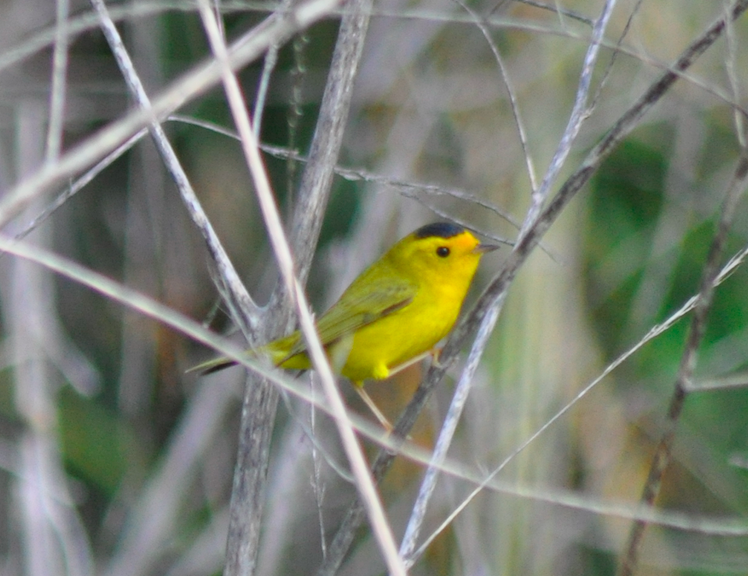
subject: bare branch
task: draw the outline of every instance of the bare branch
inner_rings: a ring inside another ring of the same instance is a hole
[[[37,228],[70,199],[98,176],[101,172],[134,146],[143,137],[147,134],[147,130],[141,130],[97,163],[55,197],[42,211],[29,222],[23,226],[15,236],[18,239],[23,239],[31,232]]]
[[[259,321],[257,308],[239,278],[204,211],[174,150],[154,113],[150,126],[150,132],[170,174],[177,185],[185,205],[193,221],[201,233],[207,245],[209,252],[220,272],[222,294],[246,336],[251,339],[257,335]],[[130,90],[141,108],[147,112],[152,110],[151,102],[135,69],[131,59],[113,22],[109,16],[103,0],[91,0],[92,4],[100,16],[102,28]]]
[[[454,0],[469,14],[474,18],[475,24],[479,29],[488,43],[496,61],[503,81],[506,87],[510,102],[513,117],[517,128],[517,132],[524,155],[532,192],[535,192],[538,187],[534,162],[528,146],[526,129],[519,110],[519,105],[515,91],[498,48],[490,35],[488,28],[487,20],[479,15],[461,0]]]
[[[604,34],[616,3],[615,0],[607,0],[603,6],[603,11],[593,27],[592,37],[584,61],[573,108],[566,127],[546,173],[539,188],[533,192],[529,209],[520,232],[520,239],[539,215],[542,207],[548,197],[557,177],[570,153],[572,145],[588,115],[587,104],[592,77]]]
[[[59,156],[62,145],[68,60],[68,28],[69,4],[68,0],[56,0],[57,18],[54,49],[52,79],[50,95],[50,116],[46,142],[45,162],[55,162]]]

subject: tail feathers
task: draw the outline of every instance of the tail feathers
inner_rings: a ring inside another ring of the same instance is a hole
[[[186,371],[188,373],[197,372],[201,375],[208,375],[237,364],[236,362],[225,357],[221,357],[197,365],[190,368]]]
[[[300,336],[298,332],[289,336],[273,342],[255,350],[246,350],[249,357],[255,359],[267,357],[273,365],[291,369],[307,369],[311,367],[303,348],[298,351],[290,351],[299,340]],[[208,375],[237,364],[238,363],[225,357],[218,357],[187,369],[187,373],[197,372],[201,375]]]

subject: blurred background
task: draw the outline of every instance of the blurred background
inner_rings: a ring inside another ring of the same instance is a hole
[[[222,571],[244,375],[239,368],[201,379],[184,370],[212,355],[210,350],[88,289],[10,255],[0,256],[0,574],[212,575]],[[321,313],[360,271],[396,239],[430,220],[454,219],[490,239],[514,240],[530,203],[531,182],[515,116],[520,117],[537,178],[542,178],[568,120],[592,26],[603,5],[598,0],[436,2],[376,2],[356,85],[339,166],[368,172],[368,178],[335,178],[306,294]],[[744,16],[686,74],[612,155],[561,215],[517,276],[478,372],[449,458],[471,470],[490,472],[613,362],[695,295],[738,154],[742,120],[733,108],[747,103],[748,22]],[[630,519],[593,509],[600,503],[636,505],[662,432],[689,323],[687,316],[637,350],[508,464],[496,479],[527,494],[485,490],[436,538],[411,572],[420,575],[612,575],[630,527]],[[210,277],[206,251],[151,140],[146,135],[25,236],[28,240],[140,291],[224,334],[233,330]],[[69,12],[63,152],[126,113],[134,104],[89,5],[83,1],[2,0],[0,24],[0,188],[7,190],[51,159],[47,143],[56,13]],[[638,574],[748,574],[748,389],[730,386],[689,395],[657,506],[692,524],[688,530],[649,526]],[[338,463],[346,463],[330,419],[317,415],[314,444],[301,426],[309,420],[308,406],[282,401],[275,426],[258,575],[314,574],[355,490],[316,449],[318,442]],[[239,142],[219,129],[235,130],[222,90],[218,86],[182,108],[164,126],[211,221],[255,301],[265,303],[279,276]],[[621,1],[615,7],[591,87],[592,110],[554,189],[668,65],[726,9],[727,2]],[[261,142],[307,154],[340,21],[336,17],[319,22],[279,50],[262,120]],[[148,93],[154,95],[211,54],[193,2],[113,2],[110,8]],[[696,371],[701,381],[742,373],[748,363],[748,274],[742,265],[716,291]],[[400,458],[380,489],[399,540],[424,469]],[[423,372],[418,366],[366,390],[393,420],[407,404]],[[269,153],[265,159],[282,214],[292,210],[303,164]],[[440,386],[412,435],[415,441],[430,448],[449,403],[459,364]],[[235,38],[264,20],[276,4],[220,2],[227,38]],[[424,531],[433,531],[474,487],[467,481],[441,476]],[[369,530],[361,530],[339,574],[383,574],[385,569]],[[741,200],[722,263],[748,244],[748,209]],[[484,259],[467,307],[500,270],[509,246]],[[32,204],[3,231],[20,234],[52,205],[52,194]],[[251,110],[262,70],[261,60],[239,72]],[[369,417],[348,384],[342,383],[350,407]],[[472,14],[483,16],[502,66]],[[737,523],[738,535],[723,534]]]

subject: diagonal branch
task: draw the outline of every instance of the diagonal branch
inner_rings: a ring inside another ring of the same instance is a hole
[[[349,3],[347,12],[342,19],[338,40],[335,49],[306,166],[304,171],[289,233],[295,258],[296,274],[303,286],[306,282],[316,247],[336,168],[350,109],[354,83],[361,57],[372,8],[373,0],[357,0]],[[276,309],[284,300],[284,287],[279,285],[271,301],[270,310]]]
[[[149,127],[151,134],[169,172],[180,192],[184,204],[206,243],[210,254],[217,266],[223,281],[222,293],[246,337],[252,337],[257,333],[259,320],[257,308],[242,283],[210,223],[182,166],[161,125],[154,115]],[[152,110],[151,100],[147,94],[119,33],[109,15],[103,0],[90,0],[101,19],[101,26],[130,90],[141,109],[147,112]]]
[[[534,222],[547,198],[553,185],[571,150],[572,145],[589,113],[587,105],[592,76],[607,25],[616,3],[615,0],[609,0],[605,2],[601,15],[594,24],[591,42],[586,53],[574,103],[568,122],[545,176],[539,188],[533,191],[531,205],[520,233],[520,237],[525,233],[526,229]]]

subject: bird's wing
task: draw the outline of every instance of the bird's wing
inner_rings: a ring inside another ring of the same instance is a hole
[[[353,334],[356,330],[394,312],[403,308],[411,302],[416,293],[416,286],[403,280],[393,282],[392,278],[385,278],[380,281],[370,279],[364,283],[354,282],[335,304],[318,319],[317,330],[323,345],[327,346],[347,335]],[[301,337],[287,354],[288,358],[305,351],[307,346]]]

